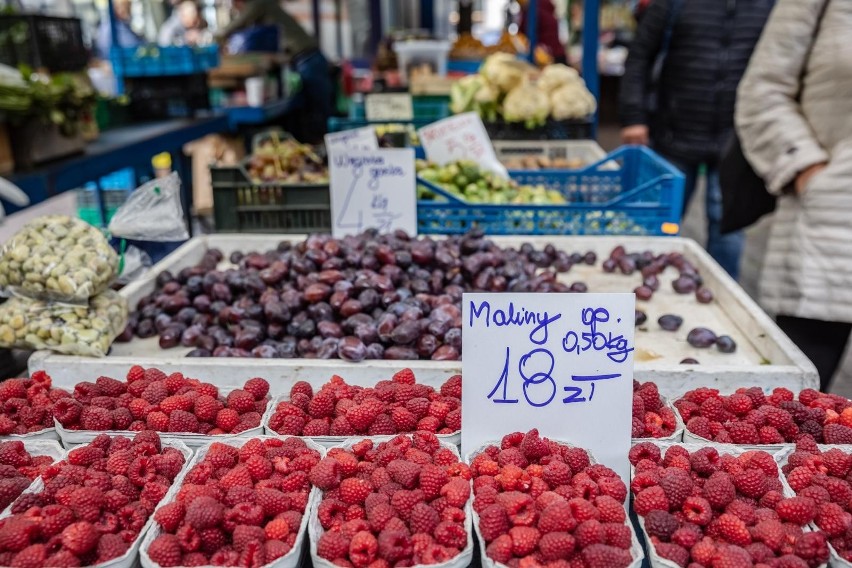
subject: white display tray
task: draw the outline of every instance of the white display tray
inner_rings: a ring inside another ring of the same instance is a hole
[[[599,264],[616,245],[623,245],[629,253],[649,250],[655,253],[680,252],[699,269],[706,286],[713,291],[716,300],[706,305],[697,303],[693,294],[679,295],[670,286],[677,273],[672,267],[663,272],[660,289],[650,302],[637,301],[637,308],[646,312],[649,321],[636,330],[635,377],[641,381],[654,380],[663,395],[672,399],[698,386],[714,387],[727,394],[742,386],[758,385],[766,389],[782,386],[797,391],[806,388],[818,388],[817,372],[811,362],[757,305],[698,244],[691,240],[677,237],[603,237],[494,237],[493,241],[502,246],[518,246],[527,242],[539,248],[549,244],[568,252],[594,251],[599,259],[597,266],[578,265],[558,277],[564,282],[585,281],[592,292],[630,292],[642,282],[638,272],[630,276],[603,273]],[[219,248],[227,258],[233,251],[265,251],[285,240],[297,243],[305,238],[299,235],[208,235],[191,239],[153,267],[146,277],[125,287],[121,292],[133,308],[138,300],[154,290],[156,275],[165,269],[174,272],[196,264],[209,248]],[[109,358],[146,365],[184,361],[188,348],[159,349],[157,337],[114,344]],[[717,333],[731,335],[739,346],[734,354],[723,354],[713,348],[699,349],[691,347],[685,339],[690,329],[697,326],[708,327]],[[234,365],[253,369],[316,366],[339,366],[342,361],[278,360],[253,360],[249,368],[244,359]],[[415,369],[459,369],[461,362],[410,361],[406,362],[385,361],[394,367],[409,366]],[[85,358],[51,354],[43,354],[34,358],[40,368],[57,368]],[[678,333],[662,331],[655,321],[664,313],[676,313],[685,320]],[[690,356],[700,361],[700,365],[681,365],[678,361]],[[228,360],[208,358],[210,365],[228,364]],[[349,364],[352,370],[367,365]],[[368,366],[375,368],[378,362],[370,361]]]
[[[170,446],[176,448],[184,455],[185,461],[182,468],[164,497],[157,505],[154,512],[149,517],[144,527],[124,555],[104,563],[94,564],[91,568],[131,568],[139,564],[138,554],[140,545],[154,523],[153,518],[157,510],[166,503],[172,500],[178,489],[188,469],[187,467],[192,457],[192,450],[180,441],[172,440],[161,440],[162,446]],[[39,476],[24,493],[37,493],[42,491],[44,487],[44,482]],[[0,519],[10,516],[12,504],[0,514]]]
[[[319,497],[319,491],[312,487],[307,506],[304,512],[294,547],[282,557],[270,563],[264,565],[264,568],[298,568],[302,555],[309,517]],[[153,561],[148,554],[148,550],[154,539],[162,533],[162,528],[154,522],[145,535],[140,548],[140,559],[142,568],[160,568],[159,564]],[[210,447],[211,442],[198,449],[185,468],[188,473],[197,463],[202,461]],[[244,437],[233,437],[219,442],[236,447],[241,447],[252,438],[266,439],[266,436],[248,436]],[[173,502],[179,489],[179,485],[176,485],[177,489],[162,500],[161,506]],[[309,448],[317,450],[321,455],[325,456],[325,450],[316,444],[306,440],[306,444]]]

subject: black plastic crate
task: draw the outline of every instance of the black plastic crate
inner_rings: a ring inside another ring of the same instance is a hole
[[[526,129],[523,123],[508,123],[501,120],[485,123],[486,130],[491,140],[577,140],[593,138],[592,133],[592,118],[575,120],[555,120],[549,118],[544,126],[531,129]]]
[[[235,166],[210,167],[214,206],[214,218],[217,232],[294,233],[329,232],[331,228],[329,184],[290,185],[272,182],[255,183],[249,177],[244,164]]]
[[[81,20],[77,18],[67,18],[37,15],[0,15],[0,63],[15,67],[26,65],[36,69],[44,68],[53,72],[67,72],[84,70],[88,63],[89,53],[83,41]]]
[[[209,90],[206,75],[202,74],[180,76],[128,78],[125,83],[126,91],[130,101],[129,110],[132,117],[138,120],[155,120],[171,118],[186,118],[193,117],[197,111],[210,109]]]

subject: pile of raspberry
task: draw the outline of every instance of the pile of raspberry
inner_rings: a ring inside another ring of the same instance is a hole
[[[518,432],[504,436],[499,447],[492,445],[486,447],[471,462],[475,497],[473,507],[479,517],[478,530],[486,545],[485,553],[493,561],[510,566],[545,566],[549,568],[624,568],[634,562],[630,551],[633,536],[627,520],[624,504],[627,494],[627,487],[614,471],[600,464],[593,465],[587,452],[579,448],[568,447],[539,436],[538,431],[534,429],[525,434]]]
[[[71,450],[66,460],[46,467],[42,473],[45,488],[39,493],[23,493],[14,504],[11,516],[0,520],[0,566],[35,567],[46,566],[59,568],[95,565],[123,556],[139,536],[154,510],[184,466],[184,456],[177,448],[163,447],[156,432],[144,431],[132,438],[99,435],[89,444]]]
[[[810,437],[804,437],[797,442],[795,451],[788,457],[787,462],[782,468],[788,483],[798,496],[811,499],[816,505],[816,515],[814,519],[816,526],[826,534],[830,543],[841,557],[848,561],[852,561],[852,504],[852,450],[834,448],[821,450]]]
[[[696,435],[716,442],[755,445],[794,443],[802,434],[808,434],[819,443],[834,444],[852,444],[852,401],[838,395],[822,393],[812,389],[802,390],[797,399],[792,392],[784,388],[775,388],[770,395],[765,395],[760,387],[739,388],[734,394],[727,396],[720,395],[717,389],[701,388],[686,393],[684,397],[674,403],[689,431]]]
[[[51,457],[44,455],[32,455],[21,441],[6,441],[0,443],[0,510],[5,509],[55,460]]]
[[[240,447],[215,442],[211,445],[203,459],[188,472],[174,501],[161,507],[153,517],[163,531],[151,543],[147,551],[151,560],[163,567],[182,566],[262,566],[286,555],[294,546],[308,505],[310,488],[309,472],[320,460],[320,452],[307,447],[299,438],[275,439],[252,438]]]
[[[437,390],[429,386],[418,384],[411,369],[403,369],[388,380],[380,381],[372,388],[349,385],[340,376],[335,376],[315,393],[309,383],[302,381],[295,383],[291,389],[289,400],[278,404],[268,426],[277,433],[287,435],[316,436],[390,435],[419,431],[426,431],[441,434],[451,434],[461,429],[461,375],[456,375],[450,378]]]
[[[399,436],[376,445],[369,439],[357,442],[350,450],[335,448],[311,471],[310,481],[324,492],[316,513],[323,530],[317,542],[317,555],[339,566],[402,566],[439,564],[453,559],[471,543],[471,537],[465,528],[466,506],[470,498],[470,470],[451,449],[441,445],[434,433],[418,432],[410,436]]]
[[[193,433],[213,435],[238,433],[261,426],[261,420],[269,401],[269,383],[261,378],[250,378],[241,389],[233,389],[224,396],[215,385],[186,377],[178,371],[169,375],[155,368],[144,369],[135,365],[127,372],[126,383],[103,375],[92,382],[81,382],[76,385],[72,395],[57,400],[53,411],[57,421],[64,427],[71,430],[112,430],[131,431],[152,430],[164,433]]]
[[[682,567],[698,565],[719,568],[770,566],[781,568],[815,568],[828,560],[828,545],[824,533],[803,531],[803,527],[814,520],[818,510],[813,500],[805,497],[784,498],[778,468],[772,456],[764,451],[747,451],[738,456],[718,452],[714,447],[703,447],[691,453],[682,446],[670,446],[662,456],[660,446],[645,441],[631,448],[629,459],[635,470],[631,484],[634,511],[640,516],[656,553]]]
[[[0,383],[0,435],[20,435],[31,433],[40,432],[54,427],[53,416],[53,410],[55,402],[70,395],[64,389],[53,388],[51,379],[44,371],[35,371],[30,378],[11,378]]]
[[[674,411],[666,405],[664,399],[660,396],[657,385],[652,382],[641,383],[633,380],[632,438],[662,438],[674,435],[677,425],[677,421]]]

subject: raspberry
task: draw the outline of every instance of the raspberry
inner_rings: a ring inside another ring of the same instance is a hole
[[[332,458],[326,457],[321,460],[312,469],[310,473],[310,480],[313,485],[322,490],[327,491],[337,488],[340,484],[340,475],[338,461]]]
[[[636,495],[633,506],[636,513],[641,516],[646,516],[651,510],[657,510],[668,511],[670,506],[664,490],[658,486],[654,486],[645,489]]]
[[[241,414],[247,412],[255,411],[255,399],[250,393],[242,389],[235,389],[228,394],[226,398],[226,407],[232,409]]]
[[[652,510],[644,518],[644,524],[646,532],[652,537],[656,537],[666,542],[670,539],[672,535],[678,528],[679,524],[677,518],[665,511],[657,510]]]
[[[418,481],[421,469],[419,465],[403,460],[393,460],[387,465],[386,469],[391,478],[394,482],[399,483],[404,489],[413,489],[416,485]]]
[[[180,525],[184,518],[185,510],[183,503],[177,501],[164,505],[155,512],[154,519],[162,527],[165,532],[174,533]]]
[[[740,518],[728,513],[723,513],[716,521],[717,525],[717,529],[721,537],[733,544],[744,546],[748,545],[751,541],[751,536],[745,524]]]
[[[532,553],[536,548],[540,538],[540,534],[537,529],[530,527],[517,526],[510,529],[508,533],[512,540],[512,553],[517,557],[522,557]]]
[[[845,534],[852,524],[852,515],[844,511],[842,507],[834,503],[824,503],[819,506],[816,518],[816,525],[830,537],[839,536]]]
[[[692,493],[693,487],[693,482],[688,472],[684,470],[675,468],[667,468],[661,475],[659,479],[659,484],[664,490],[669,500],[671,506],[675,508],[680,508],[687,497]]]
[[[401,370],[394,374],[391,380],[395,383],[411,385],[414,385],[416,382],[415,376],[413,372],[410,368],[406,368]]]
[[[42,568],[45,564],[47,553],[46,547],[42,544],[33,544],[17,553],[8,565],[17,568]]]
[[[433,499],[441,495],[442,488],[449,480],[445,468],[430,464],[426,464],[421,467],[419,473],[419,487],[423,492],[427,499]]]
[[[417,417],[404,407],[396,407],[391,410],[390,416],[395,428],[399,432],[409,432],[415,430],[417,425]]]
[[[356,566],[366,566],[372,562],[376,558],[378,550],[378,544],[376,539],[370,532],[362,531],[355,534],[352,538],[349,544],[349,557],[352,563]]]
[[[559,500],[547,506],[542,510],[537,526],[542,533],[559,532],[573,532],[579,522],[574,517],[572,513],[571,507],[567,502]]]
[[[486,546],[486,555],[495,562],[506,564],[513,558],[513,542],[511,536],[508,534],[502,534]]]
[[[126,383],[132,383],[141,380],[145,378],[145,369],[138,365],[133,365],[128,371],[126,375]]]
[[[349,541],[342,535],[338,532],[324,532],[317,542],[317,555],[320,557],[330,561],[340,558],[346,558],[349,552]]]
[[[829,551],[825,535],[818,532],[808,532],[799,537],[794,546],[793,552],[797,556],[806,560],[812,565],[818,565],[826,562],[829,556]]]
[[[105,534],[101,536],[97,546],[97,553],[98,563],[105,562],[119,557],[125,554],[129,547],[129,543],[125,542],[118,534]]]
[[[736,489],[729,475],[721,472],[712,475],[705,483],[703,489],[703,496],[710,504],[715,509],[723,509],[736,497]]]
[[[455,375],[451,377],[441,386],[440,391],[443,396],[461,399],[462,395],[462,375]]]
[[[84,521],[80,521],[67,526],[61,533],[61,541],[63,546],[78,556],[86,553],[94,549],[98,541],[98,534],[95,528],[91,523]]]
[[[411,512],[409,519],[409,525],[413,533],[423,533],[432,534],[439,523],[441,519],[437,511],[425,503],[417,503],[414,507]],[[387,508],[393,511],[392,507],[386,506],[381,506]],[[505,530],[508,530],[508,520],[506,523]],[[501,510],[505,519],[505,512]],[[482,526],[482,521],[479,525]],[[488,539],[483,535],[484,538]]]
[[[54,404],[53,411],[55,417],[63,426],[68,427],[75,425],[79,420],[83,406],[81,403],[71,398],[61,398]]]
[[[147,552],[151,560],[157,564],[164,567],[180,566],[181,562],[182,552],[179,540],[176,536],[169,534],[162,534],[151,542]]]
[[[625,510],[621,503],[612,497],[605,495],[600,495],[595,500],[595,505],[600,513],[599,520],[603,523],[624,523],[626,518]]]
[[[185,514],[186,523],[197,530],[201,530],[214,527],[221,523],[224,517],[224,507],[215,499],[211,497],[198,497],[188,504]]]
[[[468,481],[458,478],[454,478],[442,487],[440,494],[446,499],[448,504],[455,507],[462,508],[466,505],[470,495],[470,485]]]
[[[655,463],[660,463],[661,455],[659,447],[652,443],[648,442],[642,442],[631,447],[628,456],[630,463],[635,466],[641,459],[649,459]]]
[[[80,414],[80,423],[83,429],[88,430],[97,430],[102,431],[111,429],[113,425],[112,412],[104,408],[93,406],[84,406]]]
[[[573,555],[576,543],[574,538],[570,534],[562,532],[563,533],[550,533],[543,535],[539,543],[539,549],[543,560],[548,561],[560,560],[561,559],[566,560]]]
[[[198,431],[198,422],[196,416],[183,410],[175,410],[170,415],[168,421],[168,431],[171,432],[194,433]]]
[[[257,402],[258,401],[263,400],[269,392],[269,384],[264,378],[252,378],[247,381],[244,386],[244,390],[251,394]]]
[[[359,504],[363,503],[366,496],[372,492],[372,486],[368,481],[358,478],[348,478],[341,481],[339,488],[339,498],[345,503],[350,504]]]
[[[682,547],[676,544],[663,542],[657,542],[653,545],[657,554],[662,558],[669,560],[682,567],[687,566],[690,556],[688,551]]]
[[[216,427],[227,433],[232,432],[240,422],[240,417],[237,411],[231,408],[226,408],[221,410],[217,413],[215,423]]]
[[[749,469],[739,474],[735,475],[733,480],[736,490],[743,495],[754,498],[758,498],[765,494],[768,489],[766,476],[761,469]]]
[[[632,558],[629,551],[601,544],[594,544],[582,550],[581,555],[586,567],[591,568],[625,568],[632,563]]]
[[[825,424],[823,431],[823,436],[826,444],[852,444],[852,428],[839,424],[833,423],[835,424]]]
[[[713,513],[711,505],[706,499],[696,496],[689,496],[684,502],[682,509],[686,520],[698,526],[706,526],[712,519]]]
[[[783,499],[776,505],[775,509],[782,520],[800,525],[804,525],[810,523],[815,517],[817,512],[815,502],[810,498],[797,496]]]
[[[273,517],[288,510],[290,505],[290,499],[283,493],[274,489],[262,488],[256,490],[256,503],[262,507],[266,515]]]

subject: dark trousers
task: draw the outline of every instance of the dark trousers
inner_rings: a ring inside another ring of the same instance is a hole
[[[816,366],[820,379],[820,390],[827,391],[832,379],[842,359],[850,333],[852,329],[852,324],[843,322],[832,322],[789,316],[779,315],[776,320],[779,326]]]

